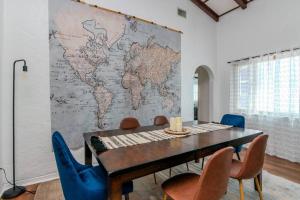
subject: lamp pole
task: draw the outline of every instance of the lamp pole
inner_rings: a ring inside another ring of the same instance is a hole
[[[19,62],[23,62],[23,71],[27,73],[27,69],[26,60],[22,59],[19,60],[15,60],[13,64],[13,105],[12,109],[13,115],[12,119],[13,121],[12,125],[13,135],[13,187],[5,191],[2,195],[2,199],[11,199],[16,197],[20,195],[26,191],[25,187],[16,185],[15,176],[15,72],[16,64]]]

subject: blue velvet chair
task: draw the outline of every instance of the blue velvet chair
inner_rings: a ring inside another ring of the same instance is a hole
[[[63,138],[59,132],[55,132],[52,136],[52,140],[54,152],[58,170],[63,191],[66,200],[107,200],[107,174],[103,167],[99,166],[95,167],[86,165],[82,165],[75,160],[70,151]],[[133,184],[131,180],[130,182],[123,184],[123,193],[125,196],[125,200],[129,199],[129,193],[133,191]]]
[[[229,114],[225,114],[222,118],[220,123],[226,125],[228,125],[241,128],[245,128],[245,118],[243,116],[239,115]]]
[[[245,128],[245,118],[243,116],[239,115],[230,114],[225,114],[222,118],[221,120],[221,124],[233,126],[234,127]],[[239,152],[242,150],[242,144],[241,146],[235,147],[235,152],[239,160],[240,160]]]

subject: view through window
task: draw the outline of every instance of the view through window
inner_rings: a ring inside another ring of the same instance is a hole
[[[294,115],[299,117],[299,108],[300,100],[299,96],[300,84],[300,55],[299,51],[295,51],[291,52],[272,55],[264,56],[260,58],[243,61],[234,64],[231,82],[231,107],[232,111],[242,112],[246,114],[270,114],[284,116]]]

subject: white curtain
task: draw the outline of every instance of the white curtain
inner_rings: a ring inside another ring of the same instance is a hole
[[[267,153],[290,160],[294,162],[300,162],[300,99],[299,95],[300,87],[300,50],[291,51],[264,56],[234,63],[232,67],[230,102],[230,106],[231,112],[241,114],[246,117],[246,126],[250,128],[262,130],[270,136],[267,148]]]

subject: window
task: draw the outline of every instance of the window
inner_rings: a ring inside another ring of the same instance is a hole
[[[300,51],[292,51],[273,55],[265,56],[247,61],[243,61],[234,64],[231,80],[231,96],[230,100],[232,112],[242,112],[246,114],[268,114],[282,116],[295,116],[299,117],[299,109],[300,99],[299,95],[300,85]]]

